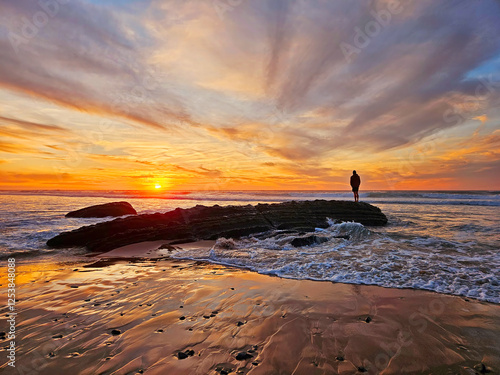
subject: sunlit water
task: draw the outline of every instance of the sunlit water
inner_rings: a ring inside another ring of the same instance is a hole
[[[213,262],[249,268],[258,272],[290,278],[324,280],[349,283],[424,289],[500,303],[500,257],[498,253],[500,242],[500,192],[403,192],[391,191],[387,192],[368,192],[361,194],[361,200],[379,206],[390,220],[386,227],[365,227],[358,223],[331,224],[327,229],[317,229],[314,234],[325,238],[327,242],[307,247],[295,248],[289,244],[295,236],[279,231],[263,236],[257,235],[235,241],[220,239],[215,247],[204,252],[179,250],[172,257],[206,260]],[[165,212],[178,207],[188,208],[197,204],[212,205],[239,205],[309,199],[352,199],[349,192],[177,192],[145,198],[134,192],[61,192],[56,196],[48,192],[0,194],[0,255],[3,259],[14,255],[19,262],[78,260],[86,251],[82,249],[47,249],[44,241],[61,232],[108,219],[80,219],[63,217],[67,212],[90,205],[120,200],[127,200],[141,213]],[[335,237],[339,235],[350,235],[350,240]]]

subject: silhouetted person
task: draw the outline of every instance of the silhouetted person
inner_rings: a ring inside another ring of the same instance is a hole
[[[359,188],[361,182],[360,177],[356,172],[354,169],[353,174],[350,179],[350,184],[352,188],[354,195],[355,202],[359,202],[359,196],[358,192]]]

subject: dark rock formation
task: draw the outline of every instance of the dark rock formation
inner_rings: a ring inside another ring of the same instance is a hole
[[[69,217],[86,218],[97,217],[106,217],[110,216],[117,217],[115,216],[133,215],[137,214],[136,210],[127,202],[114,202],[98,205],[96,205],[85,208],[70,212],[64,216]]]
[[[253,358],[253,355],[252,355],[247,352],[239,352],[236,356],[235,358],[238,360],[242,361],[245,360],[252,358]]]
[[[188,349],[183,352],[178,352],[177,355],[178,359],[185,359],[189,357],[189,356],[193,356],[195,354],[194,350],[190,349]]]
[[[302,231],[313,231],[316,227],[324,228],[328,227],[327,218],[337,221],[354,221],[365,225],[378,226],[387,224],[387,218],[378,208],[369,204],[340,201],[315,200],[317,201],[294,201],[275,204],[265,204],[221,207],[217,205],[209,207],[199,205],[189,209],[178,208],[166,213],[146,214],[127,217],[83,227],[69,232],[64,232],[46,242],[52,248],[74,247],[81,246],[93,251],[106,251],[121,246],[144,241],[166,240],[173,241],[182,239],[191,240],[212,240],[220,237],[235,238],[277,229],[292,229]]]
[[[298,237],[294,239],[291,241],[291,245],[295,247],[309,246],[315,244],[319,244],[327,241],[328,239],[324,237],[319,237],[315,235],[309,235],[311,236],[303,237]]]

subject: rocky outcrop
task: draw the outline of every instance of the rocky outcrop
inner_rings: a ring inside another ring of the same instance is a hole
[[[64,216],[69,217],[83,218],[102,217],[106,217],[110,216],[114,217],[128,215],[136,215],[137,213],[130,203],[126,202],[113,202],[104,204],[96,205],[70,212]]]
[[[146,214],[117,219],[77,229],[70,232],[64,232],[46,242],[49,247],[55,248],[83,246],[92,251],[106,251],[121,246],[144,241],[166,240],[178,243],[205,239],[206,240],[216,239],[220,237],[235,238],[276,229],[291,229],[301,231],[312,231],[316,228],[328,227],[327,218],[337,221],[353,221],[370,226],[378,226],[387,224],[387,219],[380,209],[369,204],[340,201],[315,200],[317,201],[294,201],[275,204],[264,204],[240,206],[216,206],[208,207],[199,205],[189,209],[178,208],[166,213]]]
[[[319,237],[315,235],[312,235],[304,237],[299,237],[295,238],[291,241],[291,245],[295,247],[300,247],[313,245],[322,243],[327,241],[329,240],[325,237]]]

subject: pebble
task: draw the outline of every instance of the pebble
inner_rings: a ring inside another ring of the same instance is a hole
[[[253,358],[253,356],[247,352],[239,352],[236,356],[235,358],[240,361],[248,359]]]
[[[117,329],[113,329],[111,332],[112,335],[120,335],[122,332],[121,331]]]
[[[220,373],[222,375],[227,375],[233,372],[233,368],[221,365],[220,365],[216,367],[215,371]]]
[[[238,321],[237,324],[238,327],[244,325],[245,323],[241,321]]]
[[[61,338],[64,336],[61,334],[59,334],[57,335],[52,336],[52,338],[56,339]]]
[[[180,320],[184,320],[187,318],[184,316],[182,316],[178,319]]]
[[[357,368],[359,372],[367,372],[367,369],[365,367],[361,366],[360,366]]]
[[[342,356],[338,356],[337,355],[336,360],[340,361],[344,361],[344,357]]]
[[[194,350],[187,350],[183,352],[178,352],[177,355],[178,359],[184,359],[189,357],[187,356],[193,356],[194,354]]]
[[[372,319],[369,315],[365,320],[366,323],[370,323],[372,320]]]
[[[484,363],[480,363],[480,364],[474,366],[474,369],[480,373],[481,374],[485,374],[490,373],[492,372],[490,368],[487,367]]]

